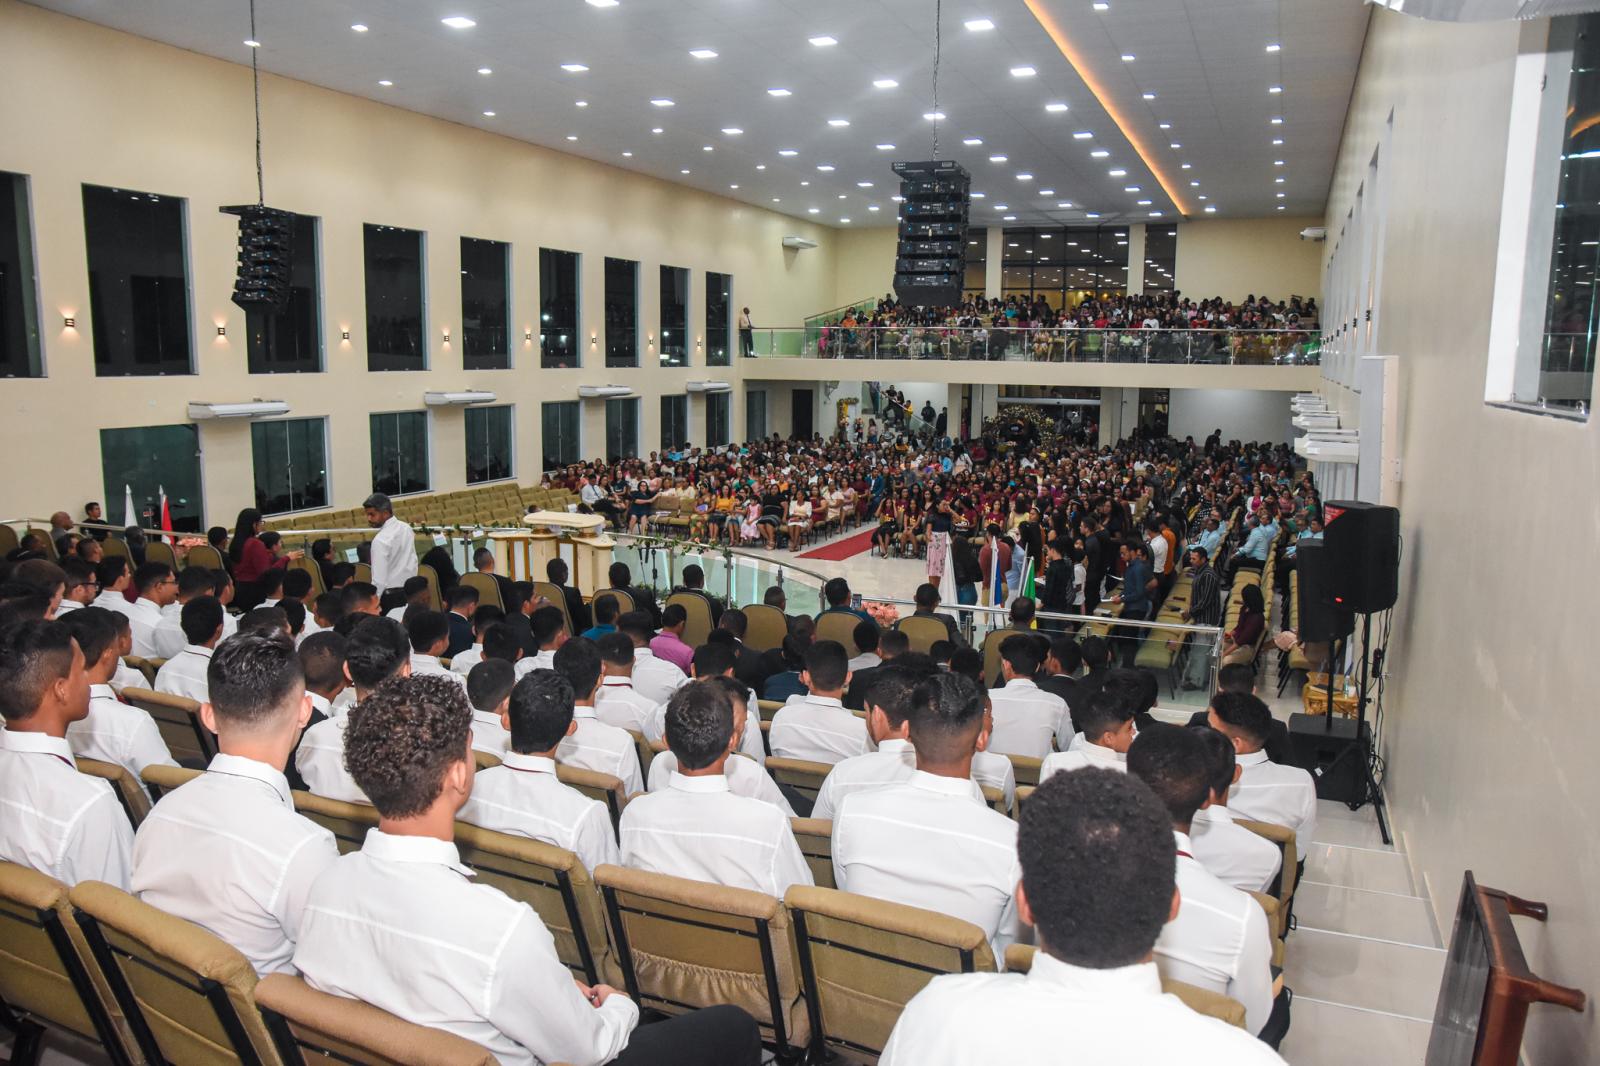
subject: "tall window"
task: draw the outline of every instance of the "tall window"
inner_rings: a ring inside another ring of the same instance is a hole
[[[175,531],[200,531],[203,527],[198,427],[193,423],[100,430],[100,440],[106,517],[109,521],[124,525],[138,524],[148,527],[159,520],[159,501],[162,490],[166,493]],[[134,514],[126,514],[122,503],[130,490],[134,501]]]
[[[27,177],[0,171],[0,377],[37,377],[42,375],[35,266],[32,242]]]
[[[427,366],[427,348],[423,290],[423,235],[420,231],[370,224],[364,225],[364,253],[368,359],[368,371],[405,370],[424,370]]]
[[[316,217],[293,214],[291,224],[290,301],[280,310],[273,313],[255,309],[246,313],[248,372],[253,373],[313,373],[322,371],[322,352],[319,283],[319,226]]]
[[[1148,225],[1146,229],[1145,258],[1143,289],[1144,293],[1170,293],[1175,289],[1174,277],[1176,256],[1177,228],[1173,226]]]
[[[688,365],[688,323],[689,273],[688,269],[662,265],[660,269],[660,320],[659,353],[660,365],[679,367]]]
[[[546,368],[575,368],[580,366],[579,303],[579,253],[540,248],[540,327],[541,365]]]
[[[604,264],[605,288],[604,292],[606,367],[638,367],[638,262],[607,257]]]
[[[581,461],[580,440],[581,405],[579,401],[562,401],[542,403],[542,465],[545,471],[555,470]]]
[[[987,229],[982,227],[968,229],[963,288],[963,298],[969,300],[976,300],[984,297],[986,287]]]
[[[688,395],[661,395],[660,400],[660,448],[663,453],[674,451],[688,440]]]
[[[730,444],[731,400],[731,392],[706,393],[706,447],[713,448]]]
[[[728,273],[706,272],[705,312],[706,317],[705,336],[706,364],[710,366],[731,366],[732,308],[732,277]]]
[[[97,376],[192,374],[189,287],[185,247],[185,202],[178,198],[84,184],[83,194],[95,366]]]
[[[508,479],[513,476],[513,407],[509,405],[481,407],[468,407],[465,412],[466,458],[466,482],[471,484]]]
[[[464,370],[509,369],[509,243],[491,240],[461,237],[462,354]]]
[[[1071,227],[1007,228],[1004,232],[1002,268],[1002,295],[1041,300],[1055,308],[1072,308],[1085,299],[1123,294],[1126,290],[1129,233],[1125,227],[1075,226]]]
[[[255,421],[251,426],[256,508],[265,513],[272,514],[320,508],[328,505],[326,430],[326,418]]]
[[[638,428],[640,400],[636,397],[606,400],[606,460],[612,462],[638,456]]]
[[[372,491],[395,496],[428,491],[431,483],[429,462],[428,417],[427,412],[400,412],[370,415],[372,474]]]
[[[768,395],[766,390],[747,390],[746,399],[746,441],[757,441],[765,438],[768,433]]]

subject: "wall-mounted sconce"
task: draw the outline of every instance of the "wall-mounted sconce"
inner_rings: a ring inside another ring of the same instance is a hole
[[[349,330],[342,330],[342,340],[348,342],[351,338],[351,334]]]
[[[220,325],[216,327],[217,337],[226,337],[226,326]]]
[[[696,348],[699,349],[702,347],[702,338],[697,337],[695,344]]]
[[[533,340],[533,331],[529,329],[525,331],[525,341],[530,342]]]
[[[448,329],[442,330],[443,340],[443,344],[450,344],[450,334]]]
[[[76,328],[76,320],[74,316],[64,316],[63,321],[63,328],[70,329]]]
[[[647,333],[647,344],[653,347],[654,342],[655,338],[653,333]]]
[[[591,347],[595,347],[597,344],[597,334],[591,333],[590,343]]]

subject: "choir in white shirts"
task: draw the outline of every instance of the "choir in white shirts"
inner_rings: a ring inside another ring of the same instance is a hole
[[[909,740],[890,738],[880,742],[875,751],[852,757],[836,764],[825,779],[817,797],[810,818],[833,819],[845,795],[909,779],[916,770],[916,754]],[[975,752],[972,767],[972,780],[979,785],[996,788],[1004,793],[1007,810],[1012,805],[1015,792],[1014,770],[1009,759],[987,751]]]
[[[505,728],[500,715],[493,712],[474,709],[470,725],[473,749],[500,757],[509,749],[510,731]]]
[[[1197,812],[1192,820],[1190,836],[1193,854],[1208,871],[1228,885],[1247,891],[1266,891],[1282,866],[1282,852],[1273,842],[1235,823],[1229,807],[1214,804]]]
[[[158,670],[154,683],[155,691],[178,696],[201,703],[209,702],[208,672],[213,649],[203,646],[190,644]]]
[[[629,677],[609,675],[601,678],[601,686],[595,697],[594,708],[598,720],[621,729],[638,732],[651,740],[664,740],[664,705],[645,697],[636,690]]]
[[[1052,752],[1055,738],[1062,735],[1065,722],[1070,722],[1065,701],[1059,696],[1038,687],[1030,678],[1014,678],[1001,687],[989,691],[992,708],[992,725],[988,747],[990,751],[1042,759]]]
[[[248,758],[220,753],[212,758],[206,772],[163,796],[140,826],[134,838],[131,891],[148,904],[196,923],[240,950],[259,974],[294,971],[291,959],[312,882],[339,857],[332,833],[294,811],[288,780],[274,767]]]
[[[558,781],[556,763],[546,757],[507,751],[502,755],[502,766],[477,772],[469,800],[457,816],[459,820],[482,828],[538,840],[575,853],[589,872],[606,863],[619,863],[619,853],[614,830],[606,805]]]
[[[659,704],[665,704],[676,690],[688,683],[688,676],[673,663],[657,657],[649,647],[634,648],[633,688],[641,695]]]
[[[729,791],[736,795],[761,800],[777,807],[790,817],[795,817],[795,811],[776,783],[763,767],[738,752],[726,761],[724,771]],[[678,763],[676,755],[669,751],[656,753],[651,762],[648,774],[648,790],[653,793],[661,791],[669,786],[670,782],[677,774]]]
[[[1017,823],[985,805],[978,785],[969,779],[947,778],[918,770],[901,782],[844,796],[833,819],[832,858],[838,889],[910,905],[961,918],[983,928],[999,959],[1018,933],[1019,922],[1014,893],[1021,876],[1016,849]]]
[[[625,796],[645,790],[638,757],[638,750],[633,739],[626,731],[599,721],[593,706],[576,706],[573,711],[578,730],[561,740],[556,756],[560,763],[617,777],[622,782]]]
[[[294,756],[296,769],[312,793],[326,798],[366,805],[369,801],[344,766],[345,731],[349,723],[349,711],[306,728]]]
[[[1164,926],[1155,946],[1156,960],[1163,976],[1233,997],[1246,1007],[1246,1029],[1259,1034],[1271,1014],[1273,999],[1271,967],[1272,943],[1265,913],[1253,897],[1226,884],[1206,870],[1194,855],[1188,834],[1174,831],[1177,844],[1176,884],[1181,898],[1179,915]]]
[[[1127,773],[1126,755],[1103,746],[1089,742],[1081,732],[1073,735],[1065,750],[1051,753],[1044,757],[1040,772],[1041,782],[1053,774],[1088,767],[1094,767]]]
[[[623,865],[633,868],[756,891],[781,898],[792,884],[812,886],[813,878],[793,834],[789,816],[772,804],[732,793],[725,775],[688,776],[674,771],[665,789],[630,800],[621,817],[620,838]]]
[[[68,740],[10,728],[0,731],[0,858],[45,873],[69,885],[88,880],[102,881],[126,890],[133,831],[110,783],[78,772]]]
[[[146,598],[140,597],[124,611],[129,617],[133,640],[132,655],[151,659],[160,657],[156,640],[156,631],[163,620],[160,606]]]
[[[778,757],[833,763],[871,751],[871,744],[865,720],[845,709],[838,698],[807,694],[796,701],[786,702],[774,716],[769,737],[772,754]]]
[[[1230,790],[1228,806],[1236,817],[1272,823],[1295,830],[1299,849],[1302,855],[1314,838],[1317,811],[1315,785],[1309,773],[1303,769],[1271,762],[1264,751],[1237,755],[1240,776]]]
[[[322,991],[361,1000],[417,1024],[447,1030],[484,1047],[504,1066],[534,1066],[549,1062],[600,1063],[616,1057],[638,1022],[638,1007],[623,994],[612,994],[597,1008],[588,1001],[557,954],[553,938],[532,909],[488,885],[476,884],[453,843],[429,837],[393,836],[371,828],[361,850],[338,859],[314,886],[304,913],[293,962],[310,985]]]
[[[144,767],[151,765],[177,766],[150,713],[119,701],[109,685],[90,685],[90,703],[88,716],[67,726],[66,737],[75,757],[86,757],[116,764],[124,768],[137,780]]]
[[[910,1001],[895,1027],[879,1061],[882,1066],[971,1066],[976,1063],[1116,1063],[1125,1066],[1283,1066],[1283,1060],[1265,1044],[1237,1027],[1193,1011],[1175,996],[1162,992],[1157,967],[1150,962],[1109,969],[1092,969],[1071,965],[1039,951],[1028,974],[980,973],[938,976]]]

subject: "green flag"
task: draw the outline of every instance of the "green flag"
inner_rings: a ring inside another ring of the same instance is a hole
[[[1020,595],[1032,599],[1036,599],[1034,572],[1034,560],[1030,557],[1027,561],[1022,581]]]

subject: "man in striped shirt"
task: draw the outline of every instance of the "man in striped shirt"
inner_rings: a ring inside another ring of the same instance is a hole
[[[1196,625],[1216,626],[1221,623],[1220,581],[1204,547],[1194,546],[1188,551],[1192,577],[1190,605],[1182,613],[1183,621]],[[1196,690],[1205,687],[1206,674],[1211,659],[1214,636],[1196,633],[1191,635],[1187,662],[1184,673],[1183,686],[1185,690]]]

